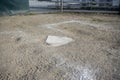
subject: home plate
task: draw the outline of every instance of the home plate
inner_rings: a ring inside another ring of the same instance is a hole
[[[59,46],[67,44],[73,41],[73,39],[71,38],[66,37],[54,36],[48,36],[46,42],[48,45],[53,46]]]

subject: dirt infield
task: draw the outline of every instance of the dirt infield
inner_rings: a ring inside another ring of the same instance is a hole
[[[77,14],[73,13],[69,14],[67,13],[63,13],[65,14],[50,14],[28,15],[24,15],[12,16],[0,17],[0,80],[120,80],[120,16],[116,15],[90,14]],[[46,44],[46,40],[48,35],[59,36],[66,36],[71,38],[75,40],[74,41],[68,44],[57,47],[49,46],[51,45]]]

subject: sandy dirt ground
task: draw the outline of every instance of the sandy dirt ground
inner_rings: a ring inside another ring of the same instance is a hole
[[[120,16],[116,15],[90,14],[65,13],[63,14],[48,14],[30,15],[26,15],[8,16],[0,17],[0,80],[120,80]],[[46,40],[48,35],[59,36],[64,36],[72,38],[74,41],[68,44],[62,46],[56,47],[51,46],[45,43]]]

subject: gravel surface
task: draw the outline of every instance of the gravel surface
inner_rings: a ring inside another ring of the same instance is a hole
[[[120,80],[120,16],[116,15],[90,14],[65,13],[61,14],[50,14],[28,15],[8,16],[0,17],[0,80]],[[72,42],[68,44],[56,47],[50,46],[46,44],[46,40],[48,36],[48,35],[55,36],[65,36],[74,39],[74,42]]]

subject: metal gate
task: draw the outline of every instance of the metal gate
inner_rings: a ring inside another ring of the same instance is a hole
[[[109,13],[118,13],[120,9],[120,0],[29,0],[30,10],[33,12],[41,13],[56,12],[94,12]]]

